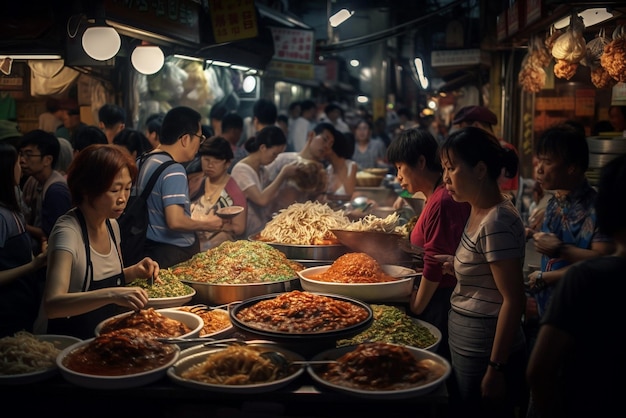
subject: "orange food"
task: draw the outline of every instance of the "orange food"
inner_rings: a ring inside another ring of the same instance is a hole
[[[313,280],[326,282],[349,283],[376,283],[396,281],[398,279],[384,272],[378,262],[370,256],[364,253],[348,253],[341,256],[324,272],[310,277]]]
[[[135,311],[127,315],[118,317],[107,321],[101,328],[100,333],[103,334],[124,329],[134,329],[142,333],[147,337],[156,338],[178,337],[188,333],[192,330],[186,324],[168,317],[154,310],[154,308],[148,308]]]

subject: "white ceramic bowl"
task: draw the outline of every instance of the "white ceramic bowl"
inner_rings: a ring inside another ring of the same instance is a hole
[[[34,383],[45,380],[54,376],[59,372],[56,363],[50,367],[36,371],[27,373],[7,375],[0,375],[0,385],[18,385]],[[42,334],[40,335],[34,335],[38,340],[52,343],[57,349],[62,350],[78,342],[83,341],[78,338],[72,336],[48,334]]]
[[[382,270],[391,276],[396,277],[411,274],[411,277],[399,279],[391,282],[375,283],[341,283],[320,281],[312,279],[311,276],[317,275],[322,273],[329,269],[331,265],[312,267],[298,272],[302,289],[306,291],[333,294],[345,296],[367,302],[376,302],[393,301],[402,302],[407,301],[411,294],[415,278],[421,275],[414,270],[403,266],[385,264],[381,266]]]
[[[204,325],[202,318],[192,313],[179,310],[175,308],[171,308],[167,309],[158,309],[157,312],[167,317],[181,322],[188,326],[192,331],[177,337],[180,338],[192,338],[198,336]],[[130,315],[133,312],[126,312],[107,319],[98,324],[95,329],[95,335],[99,337],[101,330],[105,324],[114,319]]]
[[[62,351],[58,356],[56,361],[60,372],[64,379],[79,386],[94,389],[123,389],[141,386],[157,381],[166,375],[167,369],[177,361],[180,354],[180,348],[174,344],[167,345],[175,350],[173,357],[166,363],[151,370],[133,374],[112,376],[90,374],[78,372],[66,367],[63,363],[64,359],[73,351],[91,342],[96,338],[93,338],[73,344]]]
[[[308,372],[315,382],[317,384],[323,387],[350,395],[370,399],[400,399],[422,395],[426,394],[438,388],[449,376],[451,372],[451,365],[446,359],[439,355],[430,351],[409,346],[405,346],[412,354],[416,362],[422,360],[428,360],[432,361],[434,367],[440,368],[442,375],[430,382],[424,384],[402,389],[390,390],[368,390],[360,389],[329,382],[321,377],[322,371],[314,367],[307,367]],[[324,351],[314,356],[311,360],[336,360],[343,355],[353,351],[356,346],[348,346]]]
[[[163,309],[164,308],[178,307],[183,305],[191,301],[196,294],[196,290],[193,288],[193,292],[187,295],[173,297],[155,298],[149,298],[146,307],[147,308]]]

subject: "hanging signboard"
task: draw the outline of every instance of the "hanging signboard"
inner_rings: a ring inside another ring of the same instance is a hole
[[[258,33],[258,27],[255,8],[253,0],[209,0],[209,8],[213,30],[213,33],[216,43],[222,43],[257,37]]]
[[[274,45],[274,54],[268,69],[270,75],[278,78],[282,77],[304,79],[314,79],[315,73],[313,64],[315,40],[314,31],[294,29],[279,27],[270,27],[272,34]]]

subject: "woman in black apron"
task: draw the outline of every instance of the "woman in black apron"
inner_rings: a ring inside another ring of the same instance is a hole
[[[16,149],[8,144],[0,143],[0,337],[11,336],[22,330],[33,332],[33,327],[40,305],[45,274],[46,255],[45,251],[37,257],[33,257],[31,239],[25,228],[25,221],[19,205],[16,188],[21,176],[21,170]]]
[[[74,336],[85,339],[93,337],[95,328],[102,320],[124,311],[143,309],[149,297],[143,288],[126,286],[126,282],[139,278],[157,277],[159,270],[158,264],[150,258],[145,258],[135,265],[124,268],[119,245],[119,226],[115,220],[123,211],[127,203],[132,182],[138,172],[131,158],[117,146],[97,144],[87,147],[77,155],[69,169],[67,181],[76,207],[58,219],[49,238],[49,262],[44,300],[48,323],[48,332]]]

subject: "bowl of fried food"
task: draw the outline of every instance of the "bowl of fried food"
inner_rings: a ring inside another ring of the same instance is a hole
[[[314,292],[328,293],[341,295],[367,302],[386,301],[406,302],[412,292],[415,279],[421,275],[413,269],[397,265],[381,265],[372,257],[364,253],[353,252],[343,255],[330,265],[311,267],[298,272],[303,290]]]
[[[57,356],[56,363],[63,377],[68,381],[79,386],[95,389],[120,389],[141,386],[151,383],[165,376],[168,367],[175,363],[178,358],[181,349],[175,344],[165,344],[139,330],[130,328],[125,328],[119,330],[101,334],[97,337],[76,343],[66,348]]]
[[[309,367],[307,371],[316,383],[323,387],[349,395],[371,399],[400,399],[427,394],[442,385],[451,373],[451,366],[446,359],[433,352],[413,347],[379,342],[369,342],[362,344],[326,350],[314,356],[313,361],[335,361],[334,363]]]
[[[204,325],[202,318],[195,314],[171,308],[155,310],[154,308],[149,308],[128,312],[116,315],[101,322],[96,326],[95,331],[96,336],[113,331],[129,328],[137,330],[149,337],[154,338],[190,338],[198,336]]]

